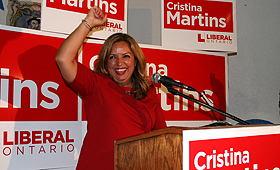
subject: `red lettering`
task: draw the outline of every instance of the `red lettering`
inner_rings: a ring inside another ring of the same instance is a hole
[[[38,153],[39,154],[42,152],[46,153],[46,152],[43,145],[40,147],[40,149]]]
[[[53,132],[51,131],[43,131],[43,143],[46,143],[47,140],[49,143],[54,143],[52,140],[53,136]]]
[[[18,139],[19,141],[18,136],[18,131],[15,131],[15,134],[14,139],[15,145],[18,145]]]
[[[5,131],[3,133],[3,145],[13,145],[13,141],[8,141],[8,133],[9,132]]]
[[[42,143],[41,139],[41,135],[42,131],[32,131],[32,144],[41,144]]]
[[[33,150],[35,146],[29,146],[31,154],[33,154]]]
[[[69,144],[67,147],[68,152],[72,152],[74,149],[74,145],[73,144]],[[71,147],[71,148],[70,149],[70,147]]]
[[[58,130],[56,135],[54,139],[54,143],[57,143],[57,141],[62,141],[60,142],[65,143],[65,140],[61,131],[62,130]]]
[[[74,139],[70,139],[70,131],[68,130],[66,130],[66,142],[74,142]]]
[[[205,42],[205,39],[203,39],[201,34],[198,34],[198,42]]]
[[[19,152],[23,155],[24,155],[24,148],[23,145],[21,150],[20,147],[17,147],[17,154],[18,156]]]
[[[7,147],[6,146],[3,150],[3,155],[8,156],[11,154],[11,148]],[[8,152],[5,151],[8,150]]]
[[[54,137],[54,133],[50,130],[45,130],[47,131],[15,131],[14,138],[13,140],[9,140],[9,132],[7,131],[3,131],[3,145],[16,145],[35,144],[44,144],[48,142],[49,143],[56,143],[59,141],[63,143],[69,143],[74,142],[74,139],[70,137],[70,130],[66,130],[65,133],[65,137],[63,134],[61,130],[58,130]]]
[[[30,137],[31,133],[28,131],[20,131],[20,144],[29,144],[31,141]]]
[[[53,150],[55,154],[56,152],[56,145],[50,145],[50,152],[51,154]]]
[[[207,36],[207,39],[218,40],[232,40],[230,36],[228,35],[221,35],[209,34],[211,35],[207,34],[206,38]],[[199,33],[198,35],[199,39],[201,36]]]

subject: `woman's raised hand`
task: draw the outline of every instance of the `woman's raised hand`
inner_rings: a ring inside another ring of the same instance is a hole
[[[84,20],[89,23],[92,28],[104,25],[107,21],[107,15],[104,14],[100,7],[95,6],[91,8],[90,8],[87,15]]]

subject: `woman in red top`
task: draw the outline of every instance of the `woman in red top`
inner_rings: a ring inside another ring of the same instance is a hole
[[[100,8],[96,7],[90,9],[86,17],[83,21],[76,29],[62,44],[57,53],[56,60],[62,75],[66,82],[82,97],[86,114],[87,122],[87,133],[84,139],[77,167],[76,169],[113,170],[114,166],[114,140],[166,127],[165,120],[156,93],[147,76],[146,69],[146,59],[141,49],[135,40],[129,35],[120,33],[114,34],[107,38],[100,51],[99,56],[93,71],[75,61],[75,57],[81,45],[91,29],[103,25],[107,20],[107,16],[105,16]]]

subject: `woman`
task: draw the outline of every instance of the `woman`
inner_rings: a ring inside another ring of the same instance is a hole
[[[114,140],[166,127],[164,117],[155,90],[151,85],[146,75],[146,60],[139,46],[133,38],[126,34],[118,33],[110,36],[104,43],[100,51],[98,59],[96,63],[94,72],[76,61],[75,57],[80,47],[90,30],[94,27],[98,27],[102,25],[106,22],[107,18],[103,13],[100,8],[95,7],[90,9],[85,19],[77,28],[62,44],[57,53],[56,60],[62,75],[65,80],[83,99],[87,120],[87,133],[85,137],[78,162],[77,169],[109,170],[114,168]]]

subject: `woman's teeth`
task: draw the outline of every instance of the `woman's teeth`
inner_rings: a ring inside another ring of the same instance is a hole
[[[117,72],[121,72],[126,70],[126,68],[122,69],[116,69]]]

